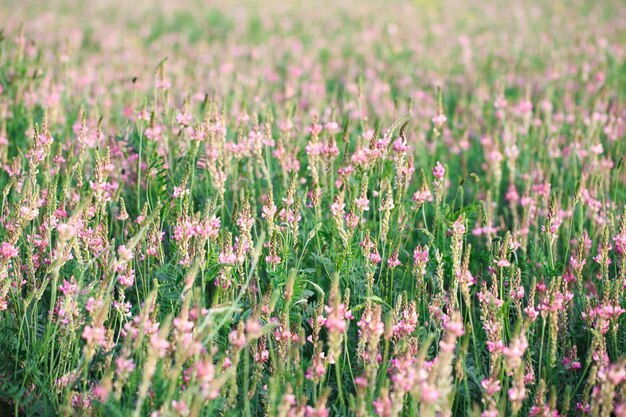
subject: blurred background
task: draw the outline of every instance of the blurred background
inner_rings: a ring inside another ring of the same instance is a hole
[[[361,87],[369,104],[395,108],[394,115],[408,111],[408,101],[430,105],[433,86],[438,85],[481,96],[506,88],[508,96],[520,96],[544,87],[550,80],[561,79],[565,89],[567,73],[596,72],[598,66],[611,66],[611,60],[623,61],[626,38],[626,6],[622,0],[516,1],[454,1],[450,0],[380,1],[216,1],[150,1],[6,0],[0,3],[0,20],[5,36],[15,36],[23,26],[26,53],[42,55],[42,74],[52,74],[48,69],[58,65],[70,70],[62,72],[69,78],[44,80],[49,93],[56,88],[74,89],[72,97],[82,92],[88,102],[102,100],[104,108],[118,92],[152,88],[155,67],[167,57],[166,71],[173,86],[172,94],[218,95],[236,106],[266,99],[281,102],[297,101],[306,108],[319,107],[328,100],[340,104],[347,93],[354,96]],[[624,91],[624,71],[607,73],[608,85]]]

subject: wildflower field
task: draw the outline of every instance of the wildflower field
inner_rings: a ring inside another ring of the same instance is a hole
[[[240,1],[0,0],[0,416],[262,416],[275,417],[378,416],[626,416],[626,4],[621,0],[474,0],[400,0]]]

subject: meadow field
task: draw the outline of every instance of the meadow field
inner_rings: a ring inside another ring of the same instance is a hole
[[[273,417],[626,416],[626,3],[622,0],[387,0],[256,1],[196,0],[0,0],[0,416],[198,417],[211,416]]]

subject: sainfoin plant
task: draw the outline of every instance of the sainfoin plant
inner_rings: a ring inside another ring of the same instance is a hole
[[[332,416],[626,416],[626,100],[626,6],[622,1],[443,1],[201,2],[78,2],[56,0],[40,4],[10,0],[0,7],[0,415],[328,417]]]

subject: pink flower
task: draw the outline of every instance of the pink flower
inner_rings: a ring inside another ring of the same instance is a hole
[[[175,118],[177,122],[179,124],[187,126],[191,124],[193,120],[193,116],[191,114],[184,112],[180,113],[178,113]]]
[[[456,337],[458,338],[464,335],[464,326],[462,322],[458,321],[448,321],[445,325],[446,330],[448,331]]]
[[[144,136],[149,139],[157,141],[160,139],[162,131],[161,127],[158,125],[153,126],[155,127],[150,127],[146,128],[144,132]]]
[[[324,324],[325,327],[331,332],[336,332],[341,333],[345,332],[347,328],[347,324],[345,319],[346,315],[345,306],[344,304],[340,304],[337,308],[325,307],[328,316]]]
[[[135,365],[132,359],[127,358],[123,357],[119,357],[115,360],[117,376],[122,379],[135,369]]]
[[[508,390],[508,394],[510,401],[515,402],[519,402],[523,401],[526,397],[526,390],[524,387],[518,388],[515,388],[515,387]]]
[[[276,265],[280,263],[281,262],[281,258],[277,255],[276,254],[272,255],[269,255],[265,257],[266,262],[272,265]]]
[[[61,223],[57,225],[57,230],[59,237],[62,241],[66,241],[70,239],[76,235],[76,230],[72,225],[64,223]]]
[[[234,347],[239,348],[243,347],[245,345],[246,341],[245,334],[244,336],[243,332],[238,332],[237,330],[233,330],[229,335],[229,339],[230,345]]]
[[[422,390],[421,395],[423,401],[428,404],[433,404],[439,400],[441,394],[431,383],[427,383],[422,386]]]
[[[481,385],[487,394],[487,395],[492,396],[501,390],[500,381],[496,379],[489,378],[482,381]]]
[[[413,259],[415,264],[424,264],[428,263],[429,259],[429,247],[427,246],[422,247],[421,245],[417,245],[417,246],[414,251],[414,255]]]
[[[184,400],[176,401],[178,400],[172,400],[171,405],[172,405],[172,409],[175,413],[176,416],[185,417],[189,415],[190,411]]]
[[[626,233],[622,233],[619,235],[617,235],[613,237],[613,241],[615,244],[615,250],[617,254],[622,255],[626,255]]]
[[[406,153],[410,148],[402,137],[399,137],[394,141],[393,146],[393,150],[398,153]]]
[[[186,188],[182,186],[175,186],[173,190],[172,197],[175,198],[180,198],[184,196],[189,194],[189,189]]]
[[[446,122],[447,121],[447,117],[443,114],[438,114],[431,119],[433,123],[437,128],[441,128]]]
[[[306,417],[328,417],[329,414],[327,409],[323,404],[315,408],[310,406],[307,406],[306,411]]]
[[[323,125],[319,124],[312,124],[308,129],[309,134],[310,134],[313,136],[318,136],[322,131],[324,127]]]
[[[443,165],[438,161],[432,171],[434,177],[438,180],[442,180],[445,174],[445,169]]]
[[[426,189],[419,190],[415,192],[412,198],[413,201],[418,205],[420,205],[428,201],[428,202],[433,201],[433,197],[431,192],[428,188],[424,188]]]
[[[398,254],[397,253],[393,253],[388,259],[388,266],[393,269],[402,264],[398,258]]]
[[[502,268],[506,267],[510,267],[511,265],[511,263],[506,259],[501,259],[497,261],[497,266]]]
[[[93,393],[96,398],[101,402],[106,402],[109,396],[110,392],[110,388],[102,385],[97,385],[97,386],[93,388]]]
[[[118,256],[120,260],[120,261],[125,262],[131,261],[133,257],[133,253],[132,250],[128,248],[124,245],[120,245],[118,248]]]
[[[369,204],[370,202],[368,198],[366,197],[361,197],[363,198],[359,198],[355,199],[355,204],[357,208],[363,211],[368,211],[369,209]]]
[[[106,339],[105,338],[106,333],[104,327],[100,326],[95,327],[89,326],[85,326],[82,335],[83,338],[89,346],[96,346],[103,345]]]
[[[392,405],[391,400],[388,396],[382,396],[373,402],[374,409],[377,415],[381,417],[391,417],[393,414],[393,409]]]
[[[462,216],[460,216],[453,224],[452,229],[451,231],[454,236],[460,236],[464,234],[465,234],[466,230]]]
[[[343,211],[346,205],[342,202],[337,201],[330,205],[330,210],[333,216],[337,217],[341,217],[343,215]]]
[[[232,248],[228,248],[228,249],[222,251],[219,255],[219,262],[223,264],[234,265],[237,261],[237,257],[233,251],[232,252]]]
[[[500,95],[494,101],[494,108],[498,109],[502,109],[506,107],[507,105],[507,101],[504,96]]]
[[[381,256],[376,249],[371,253],[370,254],[369,259],[373,264],[377,264],[381,262],[382,258]]]
[[[614,364],[610,366],[610,367],[607,373],[607,377],[609,381],[610,381],[612,385],[617,386],[621,384],[626,381],[626,366],[618,364]]]
[[[523,364],[522,357],[525,351],[528,347],[528,343],[523,333],[519,337],[515,338],[508,347],[504,347],[502,351],[506,361],[507,366],[511,369],[515,369]]]
[[[351,229],[355,229],[358,225],[360,221],[360,219],[356,214],[349,212],[344,217],[345,222],[347,227]]]
[[[465,284],[469,287],[470,287],[476,284],[476,280],[469,270],[464,270],[466,271],[458,271],[457,274],[457,278],[459,282],[460,283]]]
[[[274,204],[270,204],[272,205],[266,205],[262,207],[262,215],[261,213],[262,218],[264,218],[273,219],[275,214],[276,214],[277,208]]]
[[[0,247],[0,255],[4,258],[8,260],[9,259],[17,257],[19,253],[18,249],[13,245],[9,243],[5,242],[4,241]]]
[[[169,89],[171,87],[171,83],[167,78],[161,77],[157,77],[157,79],[155,81],[155,88],[163,90]]]
[[[511,289],[511,290],[510,294],[512,298],[520,300],[523,299],[524,295],[525,295],[525,291],[523,286],[520,286],[516,289]]]
[[[324,125],[324,129],[328,132],[332,134],[335,134],[341,131],[341,129],[338,123],[336,122],[334,122],[330,121],[332,122],[328,122]]]
[[[169,343],[167,340],[163,339],[156,333],[150,336],[150,346],[156,353],[159,358],[163,358],[166,354],[169,347]]]
[[[354,380],[355,384],[357,388],[367,388],[368,384],[368,381],[366,377],[362,376],[357,376]]]
[[[128,273],[124,273],[119,275],[118,280],[120,284],[124,287],[131,287],[134,283],[134,277],[135,279],[134,271],[130,270]]]
[[[570,258],[570,264],[573,269],[577,271],[583,270],[582,269],[586,263],[586,259],[579,259],[573,255]]]

